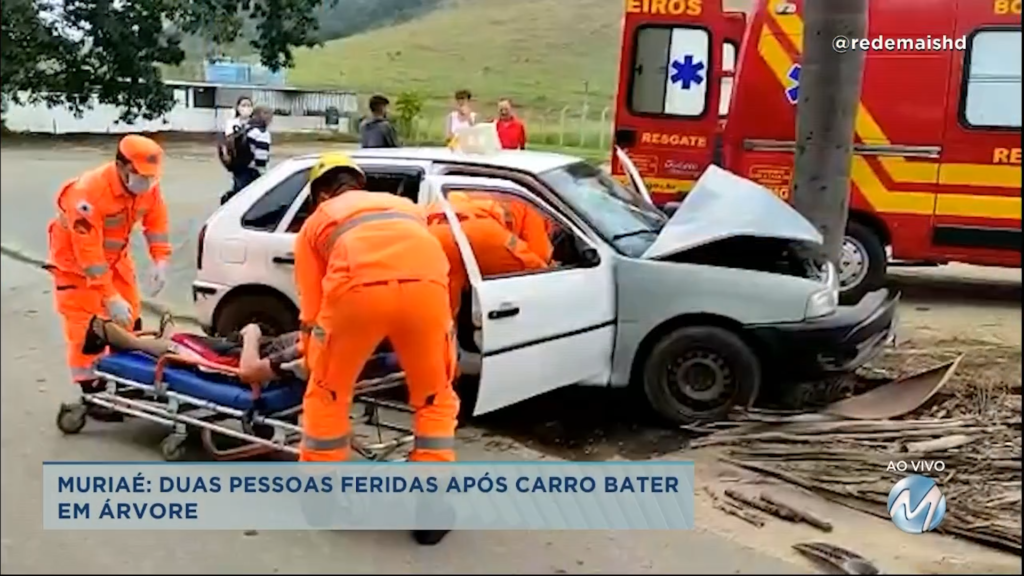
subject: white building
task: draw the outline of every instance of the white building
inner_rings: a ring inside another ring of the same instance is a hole
[[[355,115],[359,109],[355,93],[347,91],[314,91],[283,87],[225,85],[191,82],[166,81],[174,90],[177,105],[163,118],[150,121],[141,119],[129,124],[118,122],[120,113],[117,107],[109,105],[95,105],[79,118],[67,107],[50,108],[45,104],[19,105],[9,104],[4,113],[4,121],[7,128],[15,132],[58,134],[91,134],[171,131],[201,133],[217,132],[233,114],[233,107],[240,96],[248,96],[258,105],[270,106],[275,112],[274,130],[281,132],[317,131],[330,129],[345,132],[350,128],[347,118]],[[341,116],[338,127],[329,127],[326,122],[326,111],[333,107]]]

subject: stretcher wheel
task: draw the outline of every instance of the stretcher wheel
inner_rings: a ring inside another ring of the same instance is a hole
[[[183,434],[171,434],[163,439],[160,446],[162,455],[165,460],[171,462],[180,461],[184,458],[186,451],[185,443],[187,439],[187,435]]]
[[[83,404],[79,403],[73,404],[62,403],[56,419],[56,423],[59,430],[65,434],[71,435],[79,433],[85,426],[87,418],[87,407]]]

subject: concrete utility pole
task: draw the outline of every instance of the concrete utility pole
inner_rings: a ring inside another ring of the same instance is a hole
[[[825,240],[824,252],[834,262],[839,262],[847,220],[855,121],[860,98],[865,52],[850,47],[851,39],[866,38],[869,0],[804,0],[804,14],[803,54],[799,76],[793,205],[821,231]]]

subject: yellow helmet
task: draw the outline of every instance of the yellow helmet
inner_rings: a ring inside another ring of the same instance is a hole
[[[349,155],[341,152],[329,152],[321,155],[311,169],[310,178],[311,183],[328,172],[332,170],[341,168],[348,169],[358,174],[365,181],[365,174],[361,168],[357,165]]]

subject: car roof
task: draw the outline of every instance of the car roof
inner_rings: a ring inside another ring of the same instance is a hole
[[[408,148],[393,148],[342,150],[356,160],[389,160],[387,159],[458,163],[505,168],[538,174],[582,161],[581,158],[563,154],[526,150],[505,150],[488,154],[472,154],[454,151],[445,147],[412,147]],[[319,154],[302,156],[301,159],[315,159]]]

